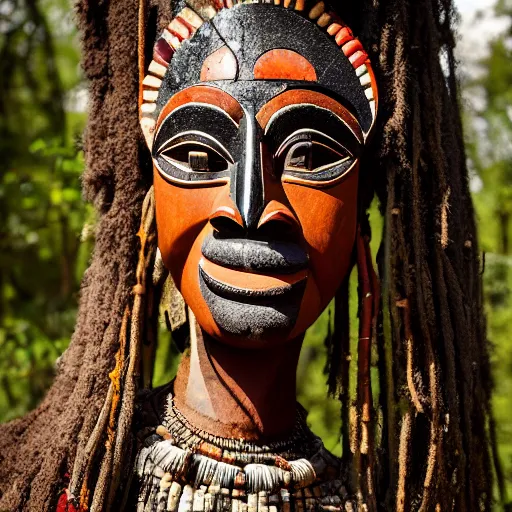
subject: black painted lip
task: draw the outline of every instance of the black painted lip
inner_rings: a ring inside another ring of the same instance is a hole
[[[210,261],[224,267],[260,273],[285,274],[293,274],[308,267],[309,259],[305,250],[296,243],[290,242],[267,241],[241,238],[218,238],[212,235],[208,235],[202,245],[202,253]]]
[[[301,298],[305,288],[307,276],[293,284],[289,284],[265,290],[255,290],[239,288],[220,282],[212,277],[199,266],[199,275],[202,282],[212,293],[222,298],[233,301],[254,304],[268,305],[277,301]]]
[[[262,291],[246,290],[220,283],[199,267],[199,284],[201,292],[215,322],[222,331],[239,338],[255,341],[264,341],[268,336],[287,332],[295,325],[300,309],[306,285],[306,278],[294,284]]]

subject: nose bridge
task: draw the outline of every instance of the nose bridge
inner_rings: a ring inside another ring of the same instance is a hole
[[[255,118],[254,109],[248,105],[244,110],[244,115],[240,123],[241,142],[240,155],[232,178],[231,195],[242,217],[246,229],[255,229],[264,208],[264,191],[263,174],[261,158],[261,152],[262,130]]]

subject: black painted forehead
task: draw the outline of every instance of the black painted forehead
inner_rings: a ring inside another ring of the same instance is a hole
[[[303,56],[314,68],[317,78],[317,82],[302,82],[303,86],[313,89],[318,88],[334,97],[346,105],[356,116],[363,130],[368,131],[372,123],[372,114],[367,97],[352,64],[332,39],[316,25],[300,15],[281,7],[267,4],[242,4],[220,11],[214,18],[200,27],[192,38],[183,42],[172,58],[158,93],[157,107],[159,111],[174,94],[192,85],[210,83],[230,92],[237,91],[238,100],[243,96],[243,85],[229,86],[235,82],[254,81],[254,65],[261,56],[270,50],[277,49],[291,50]],[[233,81],[201,82],[201,71],[206,57],[223,47],[227,47],[235,58],[237,70]],[[269,101],[274,94],[287,88],[301,86],[297,81],[278,81],[262,80],[261,85],[261,97],[255,99],[252,92],[253,102],[262,103]],[[253,86],[247,89],[255,90]]]

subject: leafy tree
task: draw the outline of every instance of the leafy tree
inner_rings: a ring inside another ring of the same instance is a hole
[[[498,442],[499,454],[494,454],[499,460],[497,479],[501,509],[512,510],[512,449],[512,423],[509,418],[512,407],[512,356],[509,339],[512,319],[512,274],[510,270],[512,263],[512,247],[510,243],[512,210],[512,2],[508,0],[498,0],[495,10],[497,15],[508,17],[511,21],[508,30],[496,36],[489,44],[488,56],[480,62],[480,75],[464,84],[466,96],[480,98],[484,101],[471,102],[466,110],[466,128],[468,153],[475,173],[475,181],[480,182],[479,190],[473,195],[479,219],[481,248],[486,252],[486,263],[484,275],[484,288],[489,338],[494,345],[493,360],[495,387],[493,402],[496,424],[490,426]]]
[[[81,197],[79,176],[83,169],[81,151],[76,139],[83,129],[84,115],[71,112],[70,92],[80,84],[80,78],[74,28],[68,3],[60,0],[11,0],[0,2],[0,340],[0,418],[6,420],[19,415],[34,407],[44,393],[52,379],[55,362],[67,345],[74,323],[78,285],[86,263],[91,243],[81,243],[84,222],[89,212]]]

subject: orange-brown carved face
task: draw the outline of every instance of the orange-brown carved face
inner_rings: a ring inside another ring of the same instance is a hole
[[[151,142],[154,165],[154,181],[159,247],[165,264],[202,328],[214,338],[231,344],[255,347],[294,339],[312,324],[331,300],[350,268],[357,223],[358,170],[369,114],[357,102],[357,94],[342,94],[344,87],[360,85],[357,80],[351,83],[341,69],[338,77],[322,81],[324,55],[316,60],[292,43],[284,48],[271,43],[264,50],[240,51],[240,41],[250,44],[250,34],[242,21],[228,43],[225,37],[212,51],[209,33],[204,36],[211,48],[198,60],[198,47],[183,45],[174,57],[177,66],[169,68],[158,98],[160,108]],[[192,62],[187,53],[194,51],[196,60],[195,79],[182,80],[182,86],[175,85],[181,62]],[[331,86],[337,79],[345,82],[341,90]],[[216,34],[222,33],[222,22],[216,26]]]

